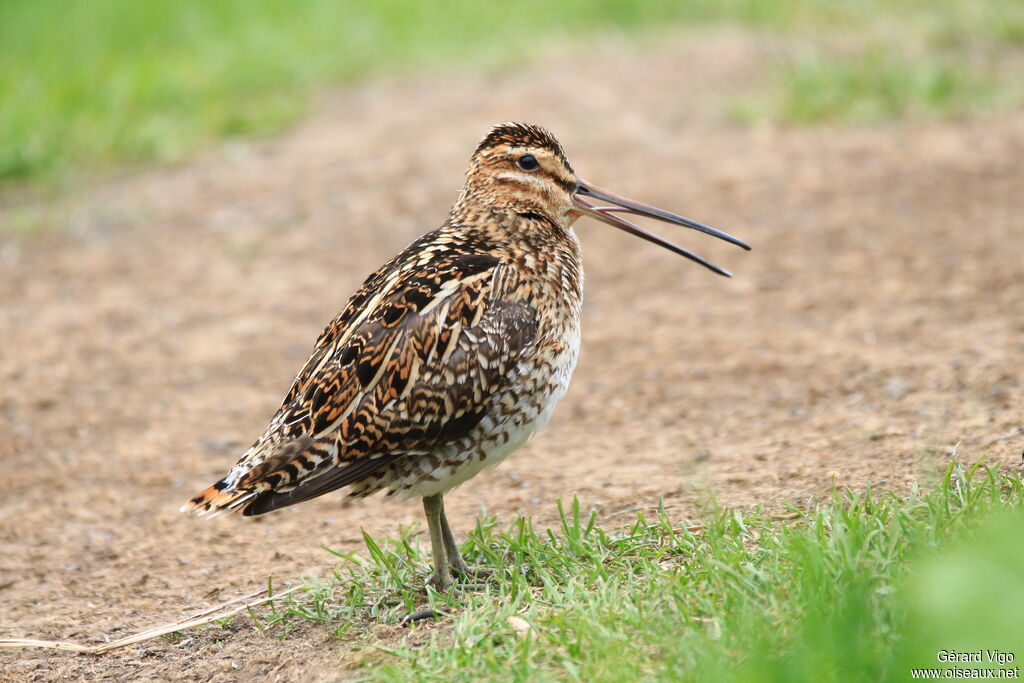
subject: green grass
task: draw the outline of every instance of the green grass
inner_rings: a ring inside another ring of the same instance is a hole
[[[816,57],[797,61],[784,71],[787,82],[783,107],[787,118],[799,122],[830,120],[876,121],[894,118],[910,113],[963,111],[975,103],[988,103],[998,90],[994,82],[985,80],[981,75],[972,74],[960,65],[934,62],[917,64],[893,57],[882,50],[874,50],[846,59],[834,57]]]
[[[71,1],[0,2],[0,102],[0,180],[59,177],[79,168],[104,168],[117,164],[178,159],[210,141],[226,137],[260,135],[276,131],[305,112],[313,88],[384,72],[441,63],[521,63],[542,51],[544,41],[617,26],[625,30],[683,18],[703,3],[648,2],[565,0],[555,3],[531,0],[515,5],[457,0],[438,5],[407,0],[260,0],[151,0],[141,3],[105,0]]]
[[[0,164],[0,182],[55,181],[139,162],[174,161],[220,138],[271,134],[301,116],[318,88],[386,72],[443,64],[472,68],[491,63],[517,65],[543,54],[545,43],[568,39],[579,42],[609,30],[639,36],[680,26],[731,23],[777,33],[806,36],[825,45],[835,36],[872,35],[897,26],[892,64],[869,57],[826,54],[818,64],[798,64],[778,87],[793,90],[782,107],[763,109],[769,117],[800,121],[842,118],[847,102],[887,117],[923,108],[957,109],[952,103],[978,96],[975,79],[990,80],[984,69],[960,69],[963,55],[1006,51],[1024,45],[1024,3],[1007,0],[905,0],[895,3],[878,0],[528,0],[518,3],[480,3],[458,0],[437,4],[402,0],[260,0],[150,0],[146,2],[33,0],[0,2]],[[899,52],[905,42],[925,46],[925,52],[909,56]],[[948,66],[933,66],[931,56],[937,50],[947,55]]]
[[[938,650],[998,649],[1024,657],[1024,641],[1019,622],[1024,606],[1024,487],[1020,475],[956,465],[930,492],[915,490],[908,496],[836,493],[830,502],[798,513],[790,520],[769,519],[755,511],[718,510],[699,525],[682,526],[662,513],[619,530],[605,529],[575,503],[561,514],[560,529],[537,531],[528,519],[518,518],[500,532],[492,519],[479,525],[463,548],[468,558],[496,569],[486,591],[453,597],[420,591],[428,572],[424,547],[408,536],[387,545],[366,537],[370,558],[346,555],[330,581],[314,582],[253,617],[261,629],[284,638],[295,624],[312,620],[362,654],[365,677],[376,680],[825,681],[906,680],[911,667],[937,667]],[[369,632],[373,623],[391,623],[426,604],[453,615],[425,631],[418,625],[396,642],[377,642]]]
[[[797,124],[836,123],[870,124],[908,117],[923,118],[964,115],[1018,102],[1024,93],[1024,85],[1007,83],[992,71],[949,59],[912,59],[877,46],[841,56],[814,50],[783,61],[769,90],[739,102],[733,111],[743,122],[768,118]]]
[[[1024,63],[1024,3],[982,0],[963,2],[956,0],[905,0],[893,3],[864,2],[861,13],[851,13],[803,32],[803,39],[783,48],[773,76],[761,92],[738,101],[733,111],[742,122],[767,119],[798,124],[836,123],[871,124],[897,119],[958,116],[1017,104],[1024,100],[1024,83],[1016,76]]]

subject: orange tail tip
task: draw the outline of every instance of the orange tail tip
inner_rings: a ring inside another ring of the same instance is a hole
[[[210,519],[224,511],[232,512],[236,511],[258,493],[252,490],[238,490],[226,487],[223,480],[211,486],[193,498],[180,508],[180,512],[194,513],[198,516],[208,515]]]

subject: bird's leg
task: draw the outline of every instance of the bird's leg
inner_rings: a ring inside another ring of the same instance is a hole
[[[486,578],[493,573],[493,569],[478,566],[472,567],[468,566],[462,557],[447,519],[442,502],[441,507],[441,520],[449,567],[462,574],[465,578],[478,579]],[[483,584],[468,584],[463,587],[469,590],[479,590]]]
[[[442,532],[449,568],[457,571],[467,578],[471,575],[471,571],[461,556],[458,545],[448,522],[444,508],[443,500],[439,494],[440,520]]]
[[[423,505],[430,535],[435,570],[428,583],[439,591],[445,591],[451,586],[452,580],[446,550],[445,532],[447,525],[444,519],[443,501],[441,493],[423,497]]]

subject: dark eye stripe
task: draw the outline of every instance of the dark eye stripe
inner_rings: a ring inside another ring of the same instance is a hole
[[[576,191],[577,185],[576,183],[563,180],[560,178],[555,177],[553,179],[556,184],[567,192],[572,193]]]

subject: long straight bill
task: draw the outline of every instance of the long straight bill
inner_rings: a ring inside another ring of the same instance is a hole
[[[590,216],[640,238],[646,240],[693,261],[723,276],[731,277],[730,273],[692,252],[635,224],[616,214],[631,214],[655,219],[696,230],[750,250],[750,246],[743,241],[724,232],[698,222],[615,194],[581,180],[573,196],[575,208],[579,213]],[[615,206],[597,206],[583,197],[590,197]]]

